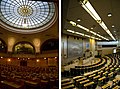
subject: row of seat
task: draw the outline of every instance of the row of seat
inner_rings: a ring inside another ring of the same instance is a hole
[[[62,89],[74,89],[75,87],[73,83],[70,79],[65,79],[61,81],[61,85]]]
[[[84,73],[96,70],[102,67],[106,64],[107,61],[105,59],[101,59],[101,60],[100,64],[96,63],[95,65],[87,66],[88,67],[84,67],[80,68],[82,67],[79,68],[78,66],[74,68],[70,68],[70,72],[71,76],[74,76],[83,75]]]
[[[28,67],[17,66],[11,65],[5,65],[1,64],[0,67],[0,81],[3,81],[1,82],[0,83],[0,88],[4,89],[6,87],[9,89],[8,87],[12,87],[13,88],[12,86],[14,85],[16,86],[20,85],[26,87],[24,88],[20,88],[23,89],[30,89],[27,87],[31,87],[32,84],[32,87],[37,87],[32,89],[39,89],[38,87],[46,89],[47,88],[52,89],[56,87],[57,89],[59,86],[58,72],[58,68],[54,67]]]
[[[80,89],[90,89],[88,88],[93,89],[95,89],[97,86],[98,85],[104,89],[108,89],[108,88],[112,89],[116,87],[120,87],[118,85],[120,84],[119,80],[120,81],[118,78],[115,77],[118,76],[120,73],[120,65],[119,67],[120,61],[120,55],[118,54],[111,54],[113,55],[108,55],[102,58],[102,59],[106,61],[105,65],[96,69],[96,70],[92,72],[86,73],[83,75],[79,74],[79,76],[77,76],[73,77],[73,83],[75,86],[76,87]],[[111,81],[115,84],[111,85],[107,82]]]
[[[94,65],[84,66],[75,66],[75,68],[70,68],[70,70],[65,70],[61,73],[62,77],[75,76],[82,75],[87,72],[93,71],[102,67],[106,64],[107,61],[104,59],[99,59],[99,61],[98,62],[93,64]]]

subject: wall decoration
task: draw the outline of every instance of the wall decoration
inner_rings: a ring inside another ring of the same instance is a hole
[[[82,56],[83,54],[83,43],[82,39],[75,39],[75,37],[69,37],[68,40],[68,53],[67,57],[69,58],[73,58]]]

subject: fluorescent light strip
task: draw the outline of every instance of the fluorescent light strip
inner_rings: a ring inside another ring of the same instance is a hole
[[[116,40],[110,31],[109,32],[109,34],[107,30],[109,30],[103,21],[102,21],[100,17],[92,6],[88,0],[84,0],[83,2],[81,1],[79,1],[82,7],[91,15],[94,20],[96,20],[97,24],[98,22],[99,24],[110,36],[113,40]]]
[[[78,24],[77,23],[77,27],[78,27],[88,32],[90,31],[90,30]]]
[[[102,40],[99,38],[97,38],[83,33],[77,32],[76,32],[72,30],[67,29],[68,32],[79,35],[83,36],[94,39],[98,40]]]
[[[95,37],[91,36],[92,39],[95,39]]]
[[[101,39],[110,40],[106,38],[92,31],[87,28],[86,28],[79,24],[77,24],[73,21],[69,20],[71,21],[68,22],[74,26],[76,26],[84,30],[93,34],[94,35],[98,35],[96,36],[103,38]]]
[[[75,31],[67,29],[68,32],[75,33]]]
[[[99,24],[105,31],[108,30],[108,29],[104,22],[103,21],[100,23]]]
[[[101,19],[94,9],[91,5],[88,0],[84,0],[83,3],[81,0],[80,3],[81,3],[83,8],[93,17],[96,21],[101,21]]]
[[[92,31],[89,32],[95,35],[98,34]]]
[[[71,24],[74,26],[76,26],[76,23],[72,21],[70,21],[70,25]]]
[[[84,34],[79,32],[75,32],[76,34],[84,36]]]
[[[90,36],[89,35],[85,35],[85,36],[90,38]]]

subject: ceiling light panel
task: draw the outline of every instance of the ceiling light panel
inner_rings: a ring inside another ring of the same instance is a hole
[[[96,35],[101,38],[105,40],[110,40],[98,34],[93,31],[92,31],[85,27],[79,24],[78,24],[75,22],[71,20],[66,20],[73,26],[75,26],[84,30],[88,32],[94,34],[92,35]],[[107,28],[106,30],[108,30]],[[104,24],[103,25],[104,27]],[[73,33],[74,33],[74,32],[73,31]]]
[[[97,13],[92,6],[88,0],[84,0],[83,3],[81,0],[80,2],[82,6],[93,18],[97,21],[101,21],[101,19]]]
[[[113,15],[110,13],[108,13],[108,17],[111,17]]]
[[[107,27],[100,17],[92,6],[88,0],[79,0],[79,2],[83,8],[87,11],[96,22],[108,33],[107,30],[109,29]],[[111,33],[110,31],[109,34],[110,36],[114,41],[115,39]]]
[[[102,40],[100,38],[96,38],[96,37],[85,34],[84,33],[76,32],[72,30],[67,29],[68,32],[79,35],[83,36],[94,39],[98,40]]]

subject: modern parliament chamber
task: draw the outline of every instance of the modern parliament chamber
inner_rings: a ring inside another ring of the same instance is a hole
[[[58,70],[59,61],[58,54],[59,44],[58,15],[58,7],[59,5],[58,0],[53,0],[49,2],[49,0],[0,0],[0,89],[58,89],[59,87],[59,68]]]
[[[118,0],[64,0],[61,2],[62,6],[62,17],[61,44],[61,89],[120,89],[120,24],[118,20],[120,20],[119,16],[120,12],[120,1]]]

